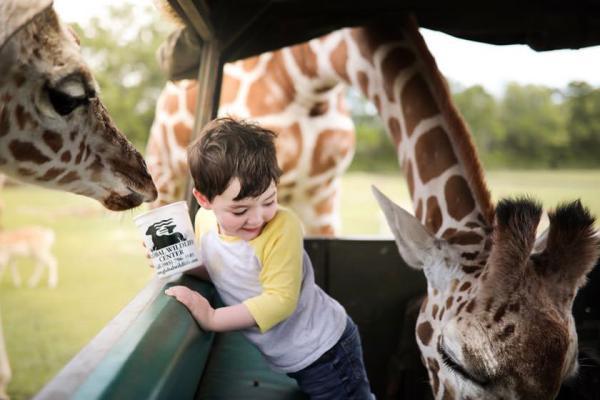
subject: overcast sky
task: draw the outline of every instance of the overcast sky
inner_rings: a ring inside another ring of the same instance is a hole
[[[442,33],[423,29],[422,33],[443,74],[452,80],[466,86],[480,84],[496,95],[501,94],[502,89],[507,82],[514,81],[524,84],[531,83],[561,88],[574,80],[583,80],[600,88],[600,46],[576,50],[564,50],[545,52],[536,52],[524,45],[496,46],[459,39]],[[55,8],[66,22],[83,22],[91,16],[101,14],[107,5],[117,2],[120,3],[133,0],[96,0],[92,1],[72,0],[55,0]]]

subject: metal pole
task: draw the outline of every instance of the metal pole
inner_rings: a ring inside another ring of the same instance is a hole
[[[210,121],[216,117],[218,109],[221,85],[222,71],[221,49],[218,40],[214,39],[204,43],[201,52],[201,61],[198,74],[198,91],[194,126],[192,134],[191,142],[198,138],[203,127]],[[196,213],[199,207],[192,194],[193,182],[189,174],[186,195],[190,216],[193,222]]]

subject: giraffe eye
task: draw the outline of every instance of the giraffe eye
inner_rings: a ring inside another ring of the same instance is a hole
[[[48,87],[47,89],[49,101],[56,112],[61,116],[65,116],[69,114],[78,107],[83,104],[87,104],[88,98],[84,96],[79,97],[75,97],[67,94],[61,91]]]

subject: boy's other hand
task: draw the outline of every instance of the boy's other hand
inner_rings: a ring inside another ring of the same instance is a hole
[[[199,323],[204,330],[211,330],[211,323],[215,311],[210,304],[207,299],[198,293],[184,286],[174,286],[165,290],[165,294],[176,298],[180,302],[186,306],[192,315]]]

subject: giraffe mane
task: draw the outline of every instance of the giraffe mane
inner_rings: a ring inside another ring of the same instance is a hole
[[[432,92],[444,117],[450,125],[449,137],[460,161],[469,185],[486,223],[491,227],[494,216],[494,208],[489,190],[486,183],[481,163],[478,157],[476,148],[473,142],[469,128],[453,102],[447,82],[439,70],[435,61],[418,29],[418,23],[412,14],[408,19],[408,23],[413,28],[408,30],[409,34],[415,34],[413,40],[428,72],[431,77],[433,84]]]

